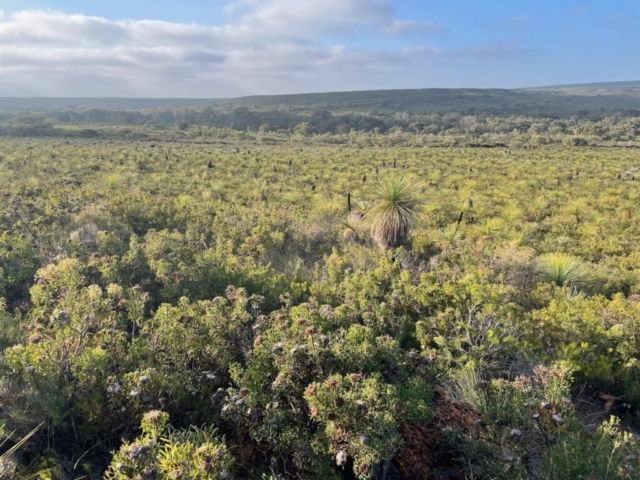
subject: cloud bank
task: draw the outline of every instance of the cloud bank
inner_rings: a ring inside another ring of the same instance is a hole
[[[395,17],[389,0],[237,0],[226,4],[227,23],[217,26],[149,20],[117,20],[46,10],[27,10],[4,14],[0,10],[0,96],[73,96],[222,97],[256,94],[421,86],[434,65],[446,66],[469,57],[491,60],[501,56],[512,56],[521,51],[517,45],[486,45],[451,51],[440,50],[428,44],[429,36],[447,29],[434,22],[409,20]],[[411,34],[410,40],[418,43],[393,50],[379,49],[355,49],[340,45],[327,44],[327,38],[356,33],[395,37]],[[397,82],[411,72],[412,82]]]

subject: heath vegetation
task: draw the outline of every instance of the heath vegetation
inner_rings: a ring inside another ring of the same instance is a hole
[[[636,434],[640,420],[640,160],[638,117],[568,118],[482,117],[430,114],[429,121],[411,126],[404,117],[367,129],[343,122],[325,130],[320,116],[277,128],[237,129],[174,117],[163,125],[144,122],[134,125],[65,122],[29,124],[7,119],[0,142],[0,477],[22,479],[232,479],[393,479],[397,478],[508,479],[640,479],[640,449]]]

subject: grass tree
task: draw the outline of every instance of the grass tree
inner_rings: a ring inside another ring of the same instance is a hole
[[[375,190],[376,204],[367,212],[366,217],[369,223],[371,235],[381,249],[386,250],[402,247],[407,241],[410,227],[416,220],[423,201],[418,197],[419,190],[418,186],[403,177],[392,176],[379,182]]]
[[[583,288],[588,286],[592,280],[592,276],[588,266],[581,260],[573,256],[562,253],[549,253],[539,257],[539,264],[540,278],[545,282],[554,284],[558,286],[566,285],[578,288]]]
[[[363,234],[364,220],[367,208],[366,204],[358,203],[353,211],[350,212],[345,222],[343,222],[344,229],[343,234],[343,238],[347,241],[355,243],[361,243],[363,239]]]

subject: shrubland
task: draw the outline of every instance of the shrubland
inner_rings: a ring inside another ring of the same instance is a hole
[[[274,145],[252,133],[228,132],[228,137],[197,135],[191,126],[183,138],[147,128],[157,140],[6,138],[0,149],[0,478],[210,479],[219,478],[555,478],[640,478],[640,452],[635,434],[640,406],[640,257],[638,253],[640,151],[630,148],[594,148],[560,135],[556,146],[490,149],[428,145],[416,134],[344,134],[350,141],[335,146],[333,136],[273,133]]]
[[[406,112],[397,112],[392,115],[358,111],[350,114],[341,114],[324,109],[291,113],[278,110],[260,110],[239,107],[225,110],[212,118],[207,117],[208,110],[192,112],[188,110],[172,112],[170,118],[178,120],[168,122],[164,115],[145,118],[129,123],[121,117],[130,113],[105,110],[104,116],[93,118],[84,116],[60,123],[57,119],[36,115],[35,119],[13,116],[3,120],[0,114],[0,137],[23,138],[82,139],[165,141],[169,139],[205,143],[234,142],[258,142],[265,145],[281,145],[290,143],[323,145],[332,144],[368,147],[378,146],[447,147],[481,147],[485,148],[558,146],[571,147],[599,146],[612,147],[637,147],[640,136],[640,123],[636,111],[632,114],[622,112],[594,117],[574,115],[567,117],[536,117],[524,114],[510,117],[452,112],[417,115]]]

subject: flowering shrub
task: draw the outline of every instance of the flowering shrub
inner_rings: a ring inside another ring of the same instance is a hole
[[[375,334],[374,328],[357,323],[348,324],[341,310],[311,302],[291,309],[288,313],[277,313],[268,318],[256,330],[253,351],[244,369],[240,364],[233,367],[233,377],[239,388],[229,390],[222,412],[225,418],[247,425],[255,441],[268,443],[284,455],[291,456],[294,464],[300,471],[319,476],[331,472],[333,464],[343,468],[350,459],[354,462],[354,472],[358,477],[369,478],[380,461],[390,460],[401,444],[398,428],[404,423],[428,422],[430,418],[430,389],[431,360],[413,349],[404,349],[392,336]],[[348,375],[339,374],[356,365],[360,368]]]
[[[142,423],[142,435],[131,443],[125,443],[115,455],[105,477],[110,480],[120,480],[173,479],[188,478],[196,480],[208,480],[230,478],[233,461],[222,438],[217,437],[217,432],[215,428],[202,429],[194,427],[187,430],[177,430],[168,425],[168,414],[157,411],[151,411],[144,415]]]

